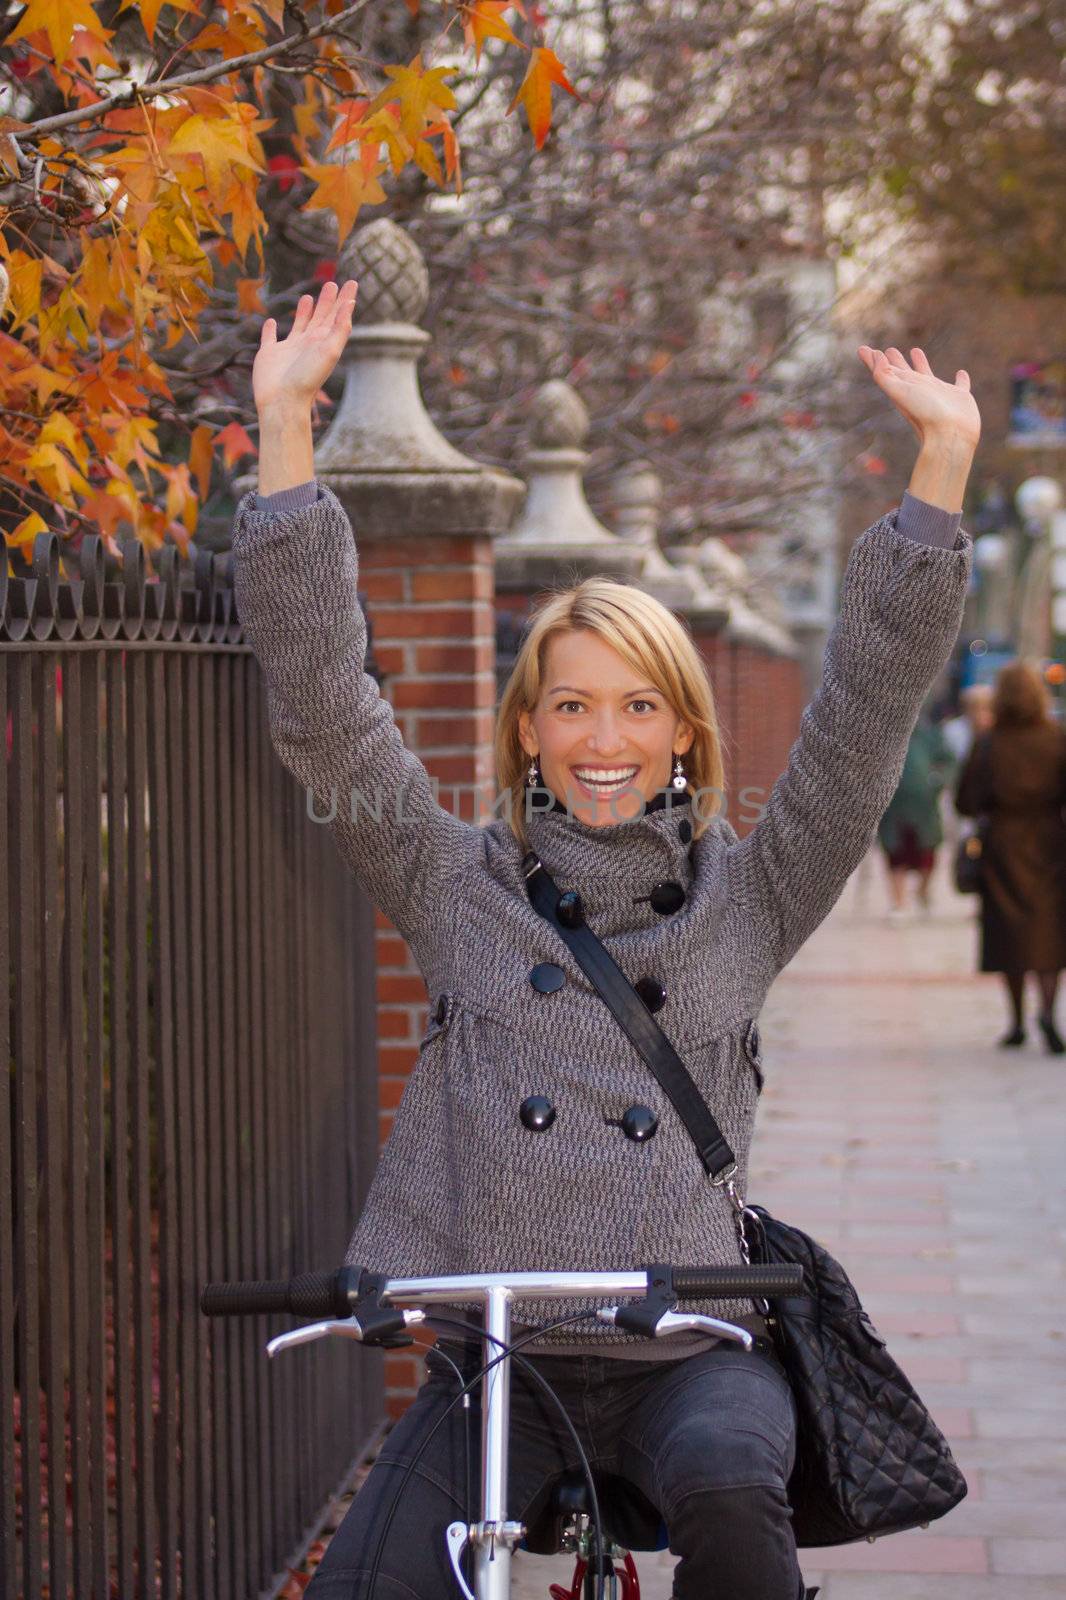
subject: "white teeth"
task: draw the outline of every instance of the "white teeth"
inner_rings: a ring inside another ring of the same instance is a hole
[[[623,787],[630,782],[639,770],[638,766],[620,769],[611,769],[594,773],[586,769],[575,769],[576,774],[581,781],[593,787],[597,787],[605,791]]]

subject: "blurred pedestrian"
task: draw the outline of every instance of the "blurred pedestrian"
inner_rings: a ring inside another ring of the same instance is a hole
[[[975,738],[991,728],[993,719],[993,686],[986,683],[970,685],[960,692],[958,714],[945,720],[942,725],[943,732],[955,759],[960,765],[965,762]]]
[[[977,737],[958,780],[954,802],[961,815],[989,818],[981,859],[981,947],[979,971],[1002,971],[1009,993],[1013,1026],[998,1044],[1012,1048],[1025,1042],[1024,983],[1027,971],[1037,974],[1041,1006],[1038,1020],[1048,1051],[1060,1055],[1066,1048],[1054,1022],[1054,1007],[1060,973],[1066,962],[1066,731],[1053,718],[1049,691],[1038,668],[1020,659],[1005,666],[998,675],[994,691],[992,728]]]
[[[906,892],[907,872],[918,873],[917,903],[924,912],[930,911],[930,880],[935,867],[936,851],[944,836],[939,797],[944,787],[954,779],[956,763],[940,725],[933,721],[927,704],[922,708],[910,739],[898,786],[879,824],[876,834],[887,860],[891,901],[888,920],[897,921],[907,917]]]
[[[993,687],[991,683],[978,683],[967,686],[959,695],[959,712],[943,720],[942,729],[957,764],[956,775],[965,763],[976,737],[990,729],[993,721]],[[953,786],[949,784],[944,790],[941,808],[945,839],[950,855],[954,857],[963,838],[973,831],[974,825],[961,818],[955,807]]]

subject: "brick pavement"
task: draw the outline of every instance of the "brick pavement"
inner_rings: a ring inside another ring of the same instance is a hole
[[[845,1262],[869,1311],[946,1434],[971,1487],[966,1501],[929,1529],[839,1550],[802,1553],[806,1582],[822,1584],[822,1600],[1066,1600],[1066,1207],[1062,1177],[1066,1059],[1046,1056],[1038,1035],[1018,1052],[994,1048],[1007,1020],[1000,978],[975,973],[976,932],[972,902],[953,893],[945,850],[934,882],[932,912],[888,925],[882,860],[871,851],[833,913],[774,985],[761,1018],[767,1077],[753,1153],[751,1197],[816,1235]],[[569,1561],[519,1555],[514,1600],[542,1600],[550,1582],[569,1581]],[[668,1600],[672,1558],[665,1554],[638,1557],[644,1600]],[[1066,993],[1057,1014],[1066,1021]]]

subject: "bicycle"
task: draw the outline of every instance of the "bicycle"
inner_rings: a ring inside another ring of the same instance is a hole
[[[457,1393],[453,1406],[481,1381],[481,1518],[474,1523],[452,1522],[445,1535],[452,1569],[463,1600],[510,1600],[511,1558],[516,1549],[536,1547],[538,1553],[574,1552],[575,1576],[570,1590],[552,1585],[552,1600],[639,1600],[639,1584],[631,1552],[616,1542],[602,1516],[594,1477],[573,1424],[548,1383],[534,1368],[525,1367],[559,1406],[581,1462],[580,1479],[564,1474],[557,1480],[549,1506],[533,1531],[507,1516],[510,1365],[522,1347],[548,1330],[541,1326],[512,1341],[512,1300],[633,1297],[635,1303],[603,1305],[594,1312],[601,1321],[652,1338],[693,1330],[736,1343],[750,1354],[755,1340],[749,1330],[704,1314],[676,1311],[680,1299],[774,1297],[802,1291],[800,1266],[716,1266],[685,1268],[656,1265],[643,1270],[611,1272],[523,1272],[392,1279],[347,1265],[331,1273],[309,1273],[286,1281],[207,1284],[200,1299],[206,1315],[237,1315],[285,1312],[320,1320],[271,1338],[266,1347],[269,1356],[327,1336],[388,1348],[411,1342],[407,1329],[424,1322],[461,1328],[466,1337],[479,1338],[499,1349]],[[484,1327],[428,1316],[422,1306],[482,1306]],[[632,1548],[665,1549],[665,1528],[660,1525],[652,1541]],[[379,1535],[370,1588],[387,1534],[391,1512]],[[473,1554],[473,1589],[462,1567],[467,1550]],[[549,1326],[553,1328],[589,1317],[584,1309]],[[411,1462],[393,1500],[395,1508],[415,1465]]]

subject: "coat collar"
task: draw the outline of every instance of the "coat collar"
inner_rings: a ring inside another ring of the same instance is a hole
[[[691,811],[690,795],[672,790],[661,789],[655,793],[651,800],[646,802],[644,814],[668,808],[678,809],[683,806],[688,806]],[[567,808],[551,790],[541,789],[536,792],[541,796],[552,794],[552,804],[543,808],[554,814],[568,815]],[[636,818],[629,820],[640,820]]]
[[[660,882],[676,881],[688,895],[695,875],[692,846],[693,818],[690,796],[664,793],[658,805],[649,804],[642,816],[600,827],[581,821],[557,802],[549,809],[532,811],[527,826],[530,845],[561,890],[577,889],[581,894],[590,918],[598,917],[597,930],[602,935],[654,926],[662,920],[643,899]]]

